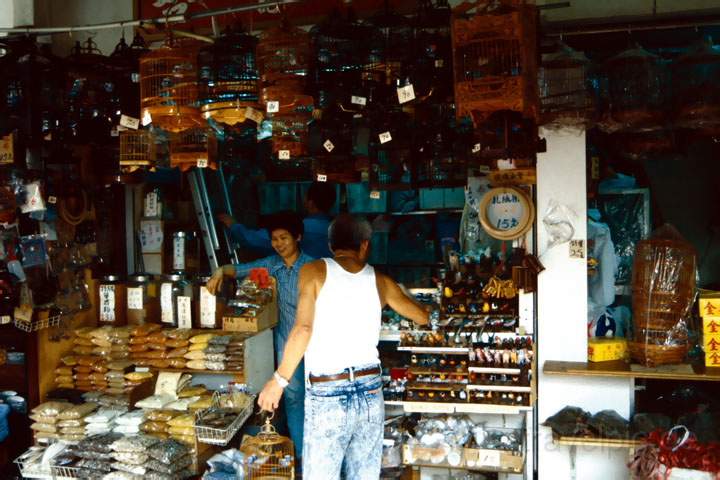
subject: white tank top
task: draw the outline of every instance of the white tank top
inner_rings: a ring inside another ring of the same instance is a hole
[[[347,368],[379,364],[378,346],[382,310],[373,266],[367,265],[359,272],[355,273],[348,272],[334,260],[326,258],[326,277],[315,303],[315,311],[312,335],[305,354],[305,369],[308,374],[328,374],[340,372]]]

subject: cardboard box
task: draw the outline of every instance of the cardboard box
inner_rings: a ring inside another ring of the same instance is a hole
[[[267,305],[255,316],[237,316],[227,315],[223,316],[222,329],[228,331],[256,333],[275,326],[278,322],[278,316],[276,299],[274,298],[272,302]],[[233,310],[229,307],[228,312]]]
[[[707,290],[700,290],[699,307],[699,312],[702,318],[713,318],[720,319],[720,292],[718,292]]]
[[[627,345],[627,340],[623,338],[592,338],[588,340],[588,361],[593,362],[614,361],[626,358],[628,354]]]

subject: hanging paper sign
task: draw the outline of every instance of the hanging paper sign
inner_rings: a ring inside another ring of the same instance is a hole
[[[365,97],[357,96],[353,96],[355,95],[351,96],[351,103],[354,104],[364,106],[367,104],[367,100]]]
[[[99,285],[100,309],[99,320],[102,322],[115,322],[115,285]]]
[[[12,319],[13,318],[9,315],[2,315],[4,316],[0,316],[0,324],[4,325],[7,324],[11,323]]]
[[[178,328],[184,329],[188,329],[192,327],[191,304],[191,298],[187,296],[177,296],[178,320]]]
[[[502,240],[512,240],[520,237],[526,233],[532,226],[535,216],[534,206],[525,192],[515,187],[491,188],[483,197],[478,208],[479,219],[484,230],[493,237]]]
[[[414,85],[410,84],[406,86],[397,89],[397,95],[399,103],[402,104],[411,101],[415,99],[415,95],[413,86]]]
[[[381,198],[381,196],[380,191],[377,191],[375,190],[370,192],[369,197],[376,200]]]
[[[391,141],[392,139],[390,132],[384,132],[379,134],[379,140],[381,144],[383,144]]]
[[[183,270],[186,268],[185,261],[185,237],[173,237],[173,268],[176,270]]]
[[[275,113],[279,112],[279,101],[268,101],[266,107],[266,112],[269,113]]]
[[[161,322],[163,323],[174,324],[174,309],[172,297],[172,283],[163,283],[161,286],[160,296],[161,312]]]
[[[160,220],[142,220],[140,223],[140,233],[139,231],[142,253],[161,253],[164,235]]]
[[[261,124],[264,118],[263,114],[259,111],[251,107],[246,107],[245,116],[249,119],[257,124]]]
[[[481,150],[481,144],[479,143],[475,143],[472,149],[472,153],[479,153]]]
[[[205,286],[200,286],[200,316],[201,314],[200,323],[201,327],[215,327],[216,323],[216,296],[211,294]]]
[[[0,138],[0,165],[11,164],[14,162],[14,134],[10,134]]]
[[[325,141],[323,145],[327,152],[331,152],[334,148],[334,144],[329,139]]]
[[[158,211],[157,204],[158,197],[156,192],[150,192],[145,196],[144,215],[146,217],[154,217],[158,215]]]
[[[131,75],[131,81],[134,83],[139,83],[140,81],[140,76],[138,72],[133,72]]]
[[[199,168],[207,168],[208,166],[208,159],[206,158],[198,158],[197,161],[196,166]]]
[[[127,308],[135,310],[143,309],[144,304],[143,297],[143,287],[129,287],[127,290]]]
[[[278,158],[281,160],[289,160],[290,158],[290,151],[288,150],[282,150],[278,151]]]
[[[317,181],[320,182],[327,182],[327,175],[322,174],[318,174],[317,177]]]
[[[442,59],[436,59],[434,63],[435,67],[438,68],[442,68],[444,65],[444,60]]]
[[[120,120],[120,125],[127,128],[127,129],[138,130],[140,124],[140,120],[136,118],[123,114],[122,113]]]
[[[152,122],[152,117],[149,111],[145,111],[142,118],[142,125],[145,126],[150,125]]]
[[[48,199],[48,203],[51,204],[56,204],[57,202],[57,197],[53,196],[49,196]]]

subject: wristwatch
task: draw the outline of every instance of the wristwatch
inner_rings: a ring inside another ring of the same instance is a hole
[[[281,376],[276,370],[273,375],[273,377],[278,384],[284,389],[285,388],[289,385],[289,381]]]

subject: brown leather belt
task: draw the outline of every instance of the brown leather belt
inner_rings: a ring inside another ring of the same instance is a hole
[[[318,383],[342,380],[347,380],[351,378],[350,372],[346,369],[346,371],[342,373],[331,375],[319,375],[317,376],[310,374],[309,379],[311,383]],[[377,374],[380,375],[382,371],[380,367],[372,367],[358,370],[353,370],[353,378]]]

